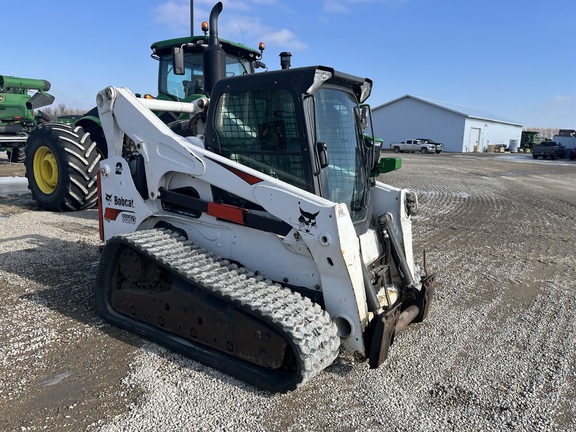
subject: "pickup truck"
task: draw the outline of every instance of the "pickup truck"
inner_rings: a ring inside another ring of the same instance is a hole
[[[423,141],[429,144],[435,145],[436,146],[435,153],[438,154],[443,150],[443,144],[441,143],[436,142],[428,138],[417,138],[417,140]]]
[[[396,142],[390,143],[390,149],[396,153],[403,152],[420,152],[424,154],[431,153],[441,153],[443,146],[440,144],[441,148],[439,150],[437,146],[439,143],[435,143],[428,139],[409,139],[402,142]]]
[[[552,159],[559,158],[564,158],[565,148],[563,145],[553,141],[543,141],[538,145],[531,148],[533,159],[537,159],[540,155],[546,160],[549,156],[551,160]]]

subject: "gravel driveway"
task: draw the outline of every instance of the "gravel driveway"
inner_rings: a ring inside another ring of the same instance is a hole
[[[96,210],[64,214],[38,211],[29,195],[0,196],[0,429],[10,431],[323,431],[551,431],[576,429],[575,337],[576,283],[576,161],[533,161],[530,155],[404,154],[402,169],[384,176],[386,183],[417,190],[421,209],[414,223],[415,250],[420,260],[425,247],[429,267],[438,272],[438,285],[429,319],[404,331],[395,341],[387,362],[375,371],[342,353],[335,363],[302,389],[285,395],[268,394],[103,322],[95,311],[92,293],[100,247]]]

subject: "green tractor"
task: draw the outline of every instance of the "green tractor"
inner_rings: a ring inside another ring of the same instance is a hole
[[[23,162],[25,158],[25,147],[28,136],[35,126],[40,123],[46,122],[50,119],[41,112],[34,113],[38,108],[52,104],[55,98],[46,92],[51,88],[50,82],[40,79],[34,79],[9,76],[0,76],[0,150],[6,151],[11,162]],[[33,95],[29,93],[33,91],[37,91]]]
[[[97,175],[100,160],[107,157],[107,146],[96,107],[74,123],[48,122],[35,128],[28,139],[26,150],[26,175],[33,197],[41,208],[54,211],[73,211],[93,207],[97,202]],[[210,13],[210,27],[205,21],[202,25],[203,35],[185,37],[156,42],[151,45],[152,57],[159,62],[157,100],[190,102],[206,95],[205,89],[211,89],[223,70],[227,76],[255,73],[256,68],[266,68],[261,61],[264,44],[257,50],[244,45],[218,38],[217,18],[223,6],[219,2]],[[176,132],[185,135],[188,128],[204,128],[203,116],[189,117],[168,112],[156,111],[157,116]],[[220,45],[222,50],[215,51],[210,48]],[[190,11],[194,7],[191,0]]]

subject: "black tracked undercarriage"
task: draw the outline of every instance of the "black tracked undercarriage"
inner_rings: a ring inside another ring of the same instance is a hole
[[[156,229],[128,234],[114,238],[107,243],[101,259],[96,284],[96,298],[98,309],[107,320],[235,377],[268,390],[284,392],[298,387],[332,363],[338,354],[340,340],[335,326],[326,312],[307,298],[262,278],[247,270],[197,247],[176,233],[168,230]]]

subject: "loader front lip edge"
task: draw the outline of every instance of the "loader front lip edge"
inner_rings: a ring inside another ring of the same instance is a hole
[[[405,305],[401,304],[381,314],[374,317],[370,325],[371,327],[369,341],[369,364],[372,369],[378,368],[386,359],[390,348],[393,343],[395,337],[403,331],[412,323],[422,322],[428,315],[433,294],[435,287],[436,275],[432,274],[421,278],[421,290],[410,290],[410,294],[414,297]]]

